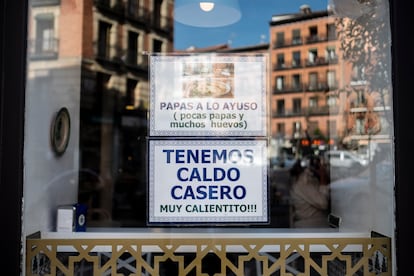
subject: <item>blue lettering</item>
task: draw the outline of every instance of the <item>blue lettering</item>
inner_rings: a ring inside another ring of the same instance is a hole
[[[176,195],[176,191],[177,189],[182,190],[182,186],[173,186],[171,190],[171,194],[172,198],[177,199],[175,200],[182,199],[182,196],[178,196]]]
[[[166,158],[167,156],[166,160],[167,158],[166,162],[169,163],[171,162],[170,156],[171,154],[174,150],[163,150],[163,153],[164,151],[167,155]]]
[[[227,177],[228,179],[232,181],[237,181],[240,177],[240,171],[236,168],[231,168],[228,170]],[[232,172],[234,172],[234,174],[232,177]]]
[[[185,150],[176,150],[176,163],[185,163]]]
[[[187,187],[185,191],[184,198],[186,199],[188,198],[195,199],[195,196],[191,186],[187,186]]]
[[[206,199],[207,197],[207,193],[206,191],[207,187],[203,185],[199,186],[198,186],[196,190],[198,195],[197,194],[197,199]]]
[[[186,168],[181,168],[177,170],[177,178],[181,181],[188,181],[188,178],[184,178],[182,175],[182,171],[188,172],[188,169]]]
[[[178,185],[174,185],[171,190],[171,194],[172,198],[178,200],[197,199],[201,200],[206,199],[214,200],[219,199],[242,199],[246,197],[246,188],[240,185],[235,186],[225,185],[212,185],[208,186],[204,185],[197,186],[196,188],[190,185],[185,187]]]
[[[221,186],[221,198],[222,200],[225,196],[228,199],[232,199],[230,194],[231,190],[230,186]]]
[[[246,194],[246,190],[245,187],[241,186],[240,187],[239,185],[234,188],[233,194],[236,199],[241,199],[245,198]],[[238,191],[240,191],[240,194],[238,194]]]
[[[217,192],[218,194],[218,186],[214,185],[215,186],[209,186],[209,199],[218,199]]]
[[[230,181],[237,181],[240,177],[240,173],[239,169],[235,168],[230,168],[226,171],[225,169],[221,168],[213,168],[210,171],[209,168],[194,168],[190,169],[184,167],[177,170],[177,179],[181,181],[196,181],[203,182],[201,181],[207,182],[216,181],[214,182],[226,180],[226,177]]]

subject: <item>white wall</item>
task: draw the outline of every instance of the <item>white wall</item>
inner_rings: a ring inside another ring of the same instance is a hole
[[[74,60],[65,64],[54,62],[36,63],[36,68],[29,64],[29,68],[26,92],[26,102],[24,164],[23,235],[27,236],[38,231],[48,231],[55,230],[56,222],[56,210],[59,205],[77,203],[78,183],[79,125],[80,83],[80,61]],[[69,108],[71,124],[69,144],[65,153],[58,158],[51,149],[50,136],[51,123],[58,110],[63,107]]]
[[[340,229],[346,231],[374,231],[392,238],[394,237],[394,229],[395,225],[394,220],[395,209],[394,194],[394,172],[393,161],[387,159],[370,165],[374,166],[367,169],[361,174],[344,178],[331,183],[331,201],[332,213],[340,217],[341,221]]]

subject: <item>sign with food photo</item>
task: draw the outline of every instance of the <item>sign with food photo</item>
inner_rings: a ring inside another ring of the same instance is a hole
[[[267,112],[268,108],[267,93],[268,86],[267,77],[268,56],[264,54],[247,55],[229,54],[224,55],[212,54],[184,55],[152,54],[150,60],[150,136],[157,136],[256,136],[267,136]]]

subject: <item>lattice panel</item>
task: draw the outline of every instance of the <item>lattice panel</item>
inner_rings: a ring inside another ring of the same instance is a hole
[[[95,276],[112,275],[174,275],[181,276],[190,275],[205,276],[210,275],[221,276],[238,275],[242,276],[251,275],[278,275],[282,276],[303,275],[327,275],[331,276],[340,275],[391,275],[391,250],[390,239],[385,237],[376,237],[372,238],[290,238],[277,239],[269,238],[211,239],[206,238],[200,239],[167,238],[163,239],[27,239],[26,264],[26,275],[91,275]]]

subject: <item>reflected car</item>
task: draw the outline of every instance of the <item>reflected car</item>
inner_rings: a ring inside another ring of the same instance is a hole
[[[277,168],[290,169],[294,165],[297,160],[293,155],[288,155],[284,156],[278,156],[270,159],[270,167],[273,168]]]
[[[394,184],[393,163],[389,161],[382,161],[377,164],[369,166],[358,175],[351,176],[334,181],[330,184],[331,204],[331,211],[334,216],[338,218],[341,222],[339,227],[343,230],[362,231],[370,231],[373,229],[385,235],[391,235],[392,231],[392,219],[394,215],[393,203]]]
[[[324,153],[324,157],[331,167],[353,168],[358,167],[365,167],[368,165],[369,161],[366,159],[364,159],[353,153],[349,151],[341,150],[329,150]]]

